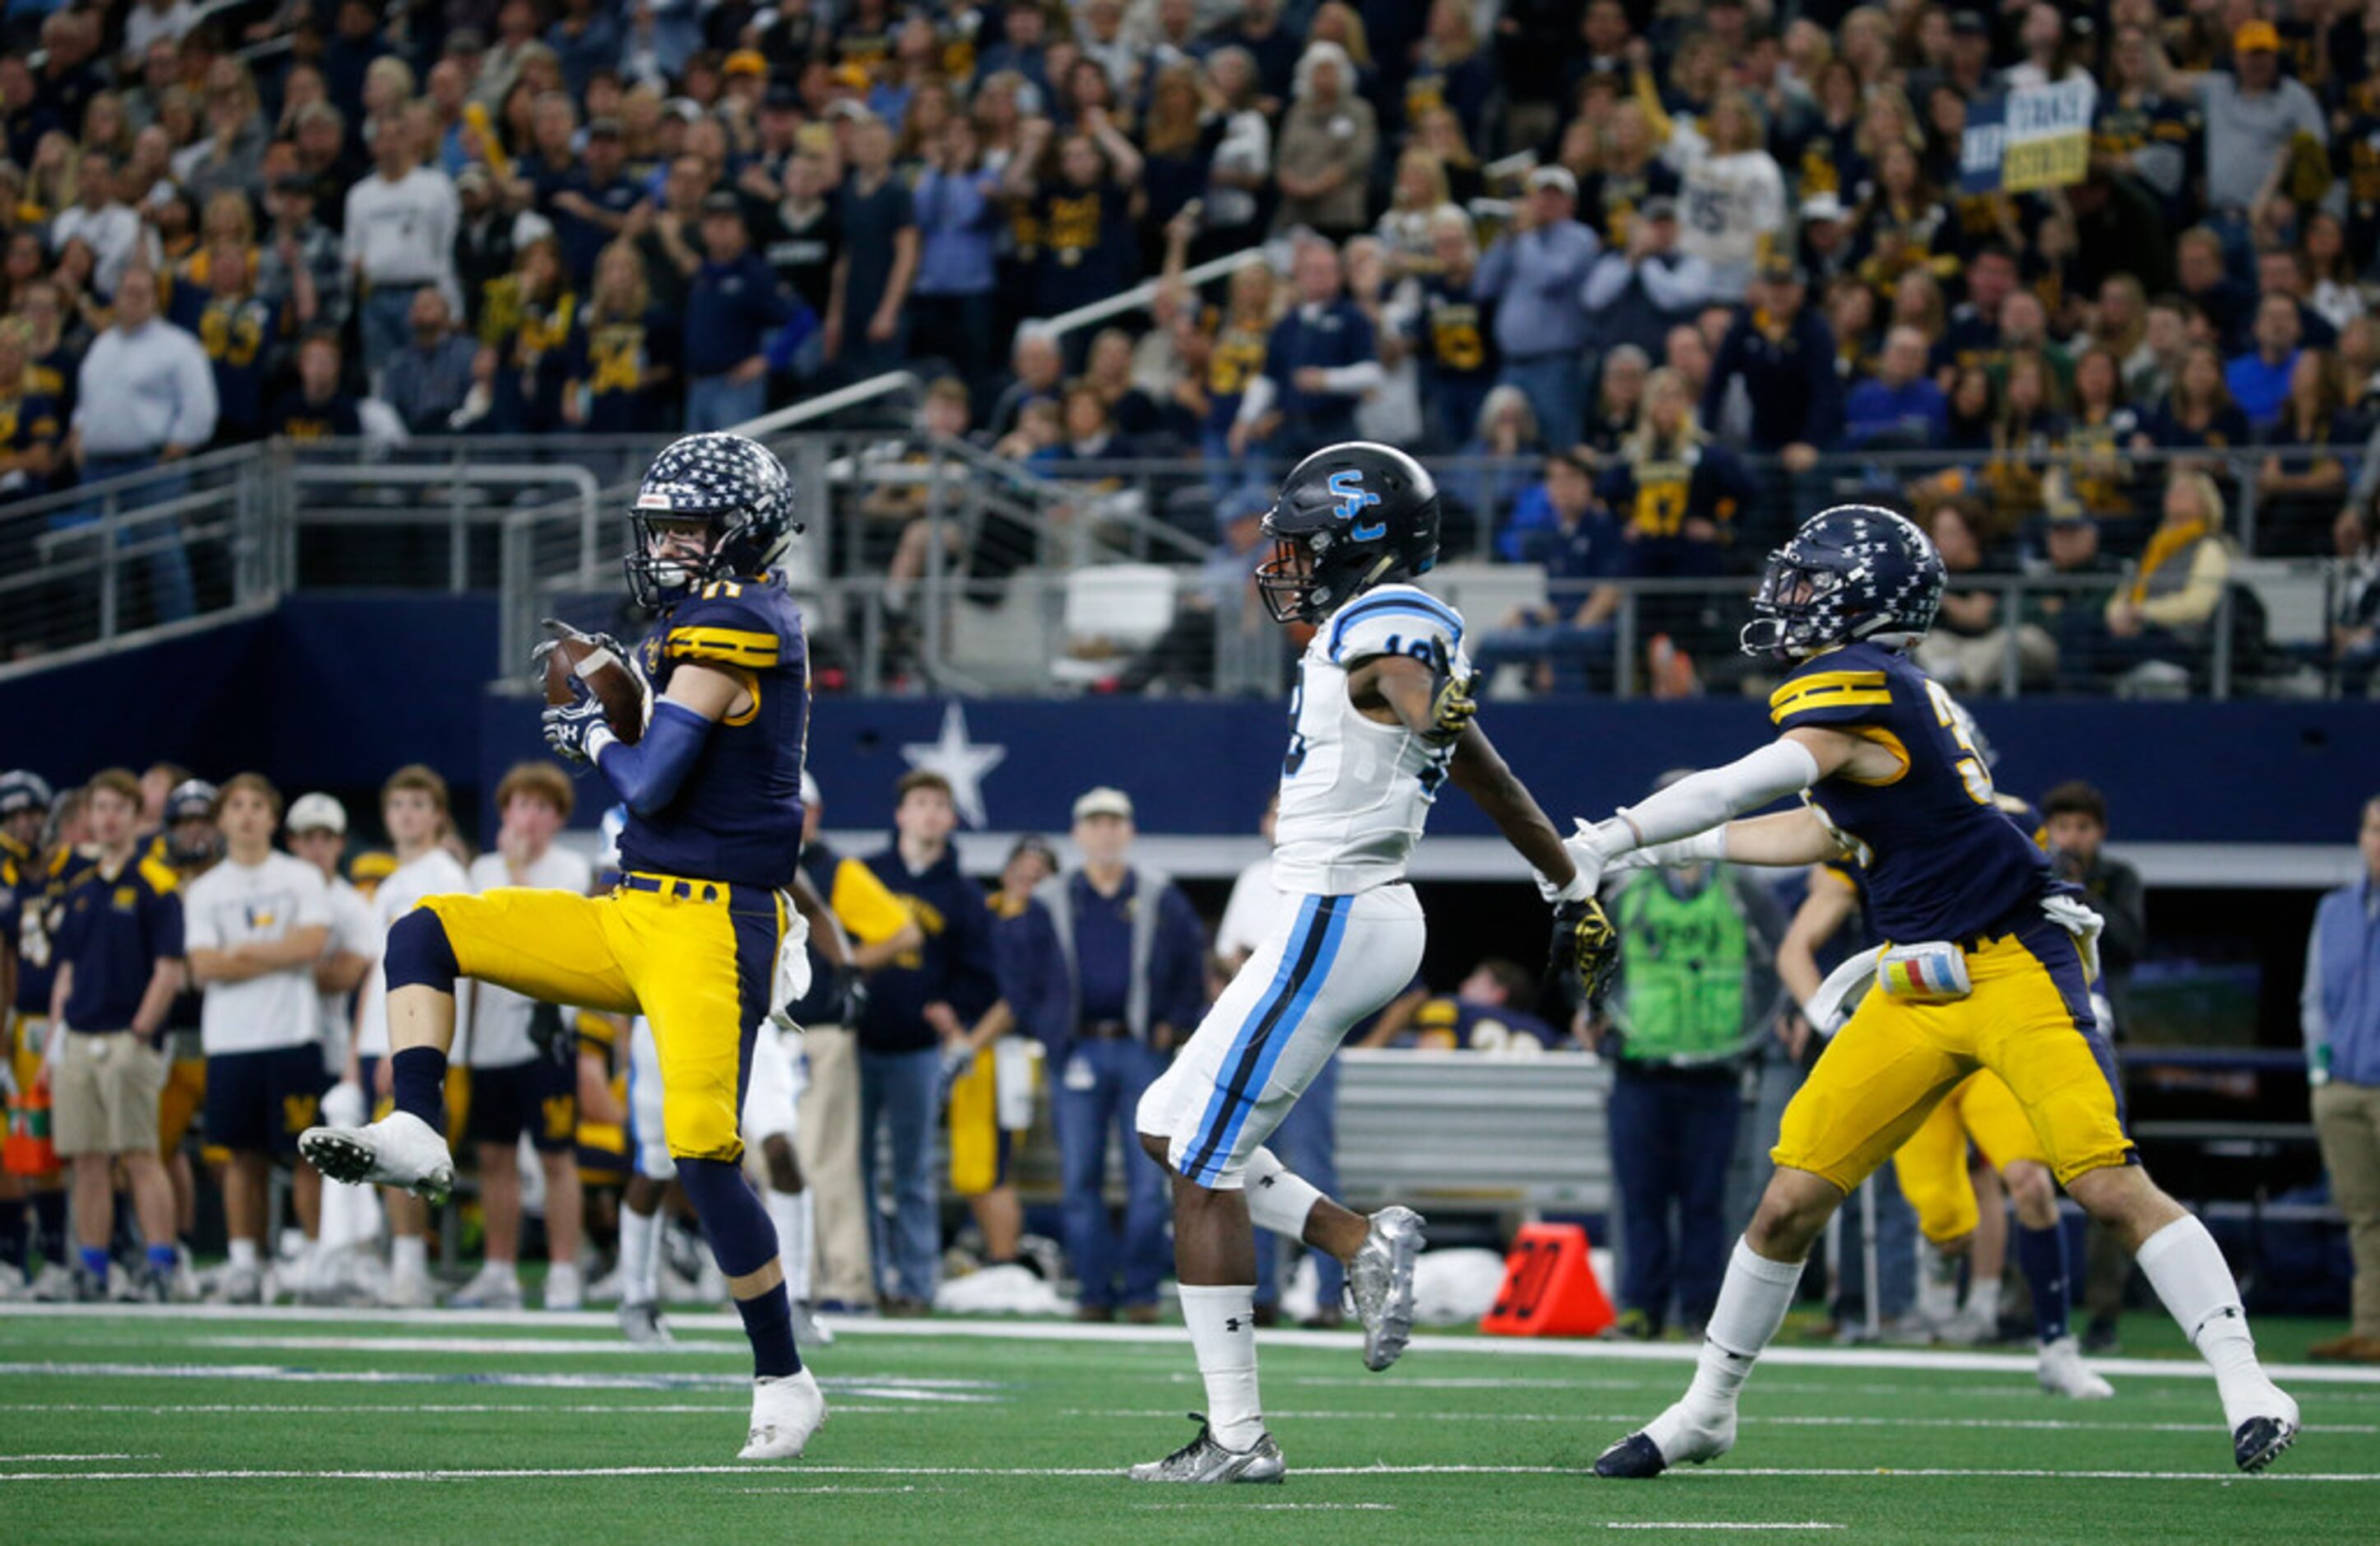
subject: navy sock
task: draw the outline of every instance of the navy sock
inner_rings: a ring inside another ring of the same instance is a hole
[[[790,1300],[784,1284],[781,1282],[757,1296],[735,1301],[752,1347],[755,1378],[774,1378],[798,1373],[801,1364],[792,1329]]]
[[[107,1275],[110,1262],[107,1247],[79,1247],[79,1253],[82,1267],[103,1279]]]
[[[708,1237],[721,1272],[732,1280],[759,1271],[778,1255],[778,1243],[773,1226],[738,1164],[720,1160],[682,1158],[676,1162],[679,1177]]]
[[[2070,1309],[2066,1241],[2062,1224],[2042,1229],[2018,1228],[2016,1247],[2019,1262],[2030,1288],[2039,1341],[2046,1343],[2067,1336]]]
[[[22,1277],[30,1243],[31,1221],[20,1199],[0,1202],[0,1266],[12,1269]]]
[[[32,1199],[36,1247],[46,1262],[64,1265],[67,1262],[66,1240],[67,1194],[63,1187],[35,1191]]]
[[[416,1116],[443,1135],[445,1114],[444,1088],[447,1067],[447,1054],[432,1047],[413,1047],[395,1052],[391,1060],[395,1108]]]

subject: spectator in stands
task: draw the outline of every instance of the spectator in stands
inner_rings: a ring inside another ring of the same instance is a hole
[[[403,346],[409,329],[412,294],[425,286],[435,286],[458,304],[460,298],[455,269],[455,233],[461,216],[455,185],[443,172],[419,164],[413,131],[402,118],[382,121],[373,140],[375,175],[358,183],[346,193],[344,233],[346,258],[362,298],[358,315],[364,370],[376,381],[390,356]]]
[[[2278,420],[2299,353],[2301,325],[2298,303],[2288,295],[2268,293],[2258,302],[2253,327],[2253,349],[2231,359],[2226,370],[2226,387],[2253,430],[2266,429]]]
[[[2121,359],[2127,397],[2135,405],[2153,406],[2167,397],[2190,342],[2185,310],[2191,304],[2175,296],[2164,296],[2148,304],[2143,315],[2139,339]],[[2103,316],[2107,306],[2103,299]]]
[[[934,1167],[935,1102],[941,1048],[975,1033],[998,999],[990,913],[980,891],[962,872],[949,840],[958,822],[949,781],[932,772],[912,771],[895,786],[894,845],[868,860],[868,868],[900,898],[926,934],[922,946],[877,973],[860,1025],[860,1154],[864,1198],[876,1198],[880,1134],[892,1143],[891,1217],[871,1212],[879,1300],[887,1315],[919,1315],[930,1311],[941,1247]]]
[[[1262,373],[1248,380],[1228,439],[1232,456],[1245,456],[1252,441],[1276,456],[1291,463],[1324,444],[1357,438],[1354,413],[1357,400],[1378,384],[1382,375],[1373,324],[1343,292],[1339,253],[1318,237],[1300,244],[1291,262],[1298,304],[1275,323],[1268,339]]]
[[[1845,404],[1845,445],[1852,447],[1912,450],[1942,444],[1949,435],[1949,404],[1940,387],[1925,374],[1927,346],[1924,335],[1913,327],[1900,326],[1890,330],[1874,375],[1852,389]]]
[[[148,1248],[135,1291],[150,1302],[162,1302],[176,1262],[173,1195],[157,1152],[158,1106],[166,1067],[158,1040],[181,979],[183,914],[170,869],[137,852],[140,784],[127,769],[108,769],[87,784],[90,834],[96,854],[67,892],[53,945],[55,967],[49,1014],[55,1030],[43,1070],[54,1100],[53,1130],[59,1158],[70,1163],[79,1260],[75,1272],[77,1298],[88,1301],[106,1297],[113,1203],[111,1169],[121,1166]]]
[[[1469,215],[1448,205],[1428,220],[1431,266],[1410,281],[1414,291],[1405,326],[1420,361],[1422,396],[1431,441],[1441,450],[1454,451],[1472,438],[1499,371],[1491,324],[1472,289],[1479,257]]]
[[[2271,447],[2253,475],[2258,499],[2257,550],[2264,555],[2315,556],[2329,546],[2330,530],[2349,481],[2346,462],[2336,447],[2359,445],[2364,437],[2362,421],[2345,408],[2339,392],[2340,374],[2334,357],[2325,350],[2310,347],[2299,351],[2291,368],[2289,393],[2262,439]]]
[[[2308,943],[2301,1007],[2314,1121],[2334,1202],[2346,1216],[2353,1269],[2351,1324],[2348,1334],[2313,1345],[2309,1356],[2321,1360],[2380,1364],[2380,797],[2363,805],[2358,836],[2362,876],[2321,899]]]
[[[565,350],[580,300],[564,267],[557,240],[548,230],[518,247],[514,272],[490,285],[480,323],[480,339],[492,363],[491,425],[497,432],[523,434],[552,433],[564,429],[563,391],[567,365]]]
[[[1776,1017],[1779,998],[1774,955],[1785,925],[1767,892],[1723,864],[1638,871],[1620,884],[1611,909],[1621,943],[1621,978],[1610,1019],[1588,1028],[1591,1042],[1615,1067],[1609,1110],[1612,1166],[1622,1222],[1619,1334],[1638,1339],[1657,1338],[1673,1323],[1693,1336],[1709,1321],[1725,1259],[1725,1185],[1734,1150],[1743,1060]],[[1656,792],[1684,775],[1673,773],[1656,782]]]
[[[2228,248],[2237,254],[2230,266],[2240,268],[2248,253],[2250,212],[2280,182],[2298,140],[2310,140],[2317,150],[2327,143],[2328,127],[2317,98],[2303,83],[2282,75],[2279,60],[2280,34],[2272,22],[2252,15],[2232,31],[2232,70],[2169,74],[2161,91],[2194,97],[2204,116],[2204,201]]]
[[[1539,691],[1583,693],[1588,689],[1589,667],[1609,661],[1613,640],[1613,621],[1623,597],[1612,579],[1632,572],[1620,523],[1596,505],[1593,465],[1586,456],[1570,449],[1548,459],[1542,483],[1524,493],[1499,546],[1506,555],[1543,565],[1551,593],[1546,604],[1515,609],[1494,632],[1485,635],[1476,656],[1478,667],[1492,677],[1507,663],[1524,668],[1530,686]]]
[[[0,435],[0,502],[33,497],[47,492],[58,464],[57,452],[64,427],[55,399],[42,390],[30,364],[30,329],[18,319],[0,321],[0,428],[6,432]],[[30,540],[30,532],[8,540],[8,551],[16,552],[19,542]],[[30,562],[29,556],[19,556],[15,563]]]
[[[1594,233],[1575,219],[1577,183],[1564,168],[1547,166],[1529,175],[1526,197],[1514,205],[1511,233],[1495,241],[1483,256],[1473,286],[1475,298],[1496,305],[1494,334],[1503,362],[1499,380],[1526,393],[1548,444],[1566,445],[1575,440],[1584,417],[1586,377],[1585,355],[1590,333],[1583,286],[1600,249]]]
[[[276,180],[271,201],[272,226],[257,257],[256,288],[259,296],[275,304],[300,327],[344,327],[349,310],[348,273],[339,237],[314,218],[314,196],[311,182],[294,174]]]
[[[917,177],[914,196],[920,247],[917,280],[909,302],[911,358],[947,359],[965,381],[982,381],[992,368],[996,313],[995,247],[1001,211],[1000,176],[983,163],[973,121],[954,116],[929,147],[929,161]]]
[[[409,341],[388,359],[379,396],[394,409],[411,434],[447,433],[469,393],[474,377],[477,345],[455,327],[451,307],[445,296],[434,287],[426,286],[414,292],[408,314]]]
[[[577,286],[583,290],[592,279],[595,263],[602,250],[626,231],[632,214],[644,200],[643,189],[625,176],[623,129],[617,118],[600,117],[588,124],[579,160],[565,159],[565,168],[543,200],[562,242],[565,263]]]
[[[2358,501],[2342,510],[2334,526],[2334,549],[2343,566],[2342,580],[2329,623],[2327,658],[2347,693],[2360,695],[2366,691],[2375,667],[2380,665],[2380,522],[2375,521],[2368,503]]]
[[[1366,196],[1378,131],[1373,109],[1355,91],[1354,68],[1344,49],[1332,43],[1309,43],[1297,64],[1293,101],[1283,118],[1274,166],[1274,182],[1282,196],[1275,214],[1275,229],[1284,231],[1302,226],[1339,241],[1366,227]]]
[[[2223,449],[2252,444],[2252,434],[2246,416],[2233,401],[2226,383],[2222,359],[2211,344],[2195,343],[2187,347],[2167,399],[2148,418],[2135,442],[2137,447]]]
[[[1624,344],[1602,358],[1595,396],[1580,443],[1602,457],[1616,456],[1641,417],[1645,387],[1652,368],[1650,352]],[[1697,379],[1672,362],[1669,368],[1677,369],[1698,401],[1705,378]],[[1684,332],[1700,345],[1700,335],[1688,327]]]
[[[211,362],[219,412],[215,444],[235,444],[256,439],[265,431],[267,377],[277,358],[272,353],[285,334],[285,318],[277,306],[251,292],[248,247],[235,239],[226,239],[209,249],[207,292],[187,291],[199,304],[188,313],[186,326],[198,337]]]
[[[1643,416],[1637,428],[1622,444],[1620,458],[1598,481],[1597,499],[1622,523],[1624,572],[1633,578],[1653,579],[1711,578],[1720,574],[1741,515],[1755,494],[1753,480],[1730,450],[1711,441],[1696,419],[1693,396],[1682,374],[1666,369],[1653,372],[1646,383]],[[1653,592],[1640,597],[1638,631],[1667,668],[1654,679],[1657,696],[1684,696],[1695,690],[1691,656],[1708,648],[1714,621],[1713,596]]]
[[[476,1148],[486,1233],[484,1263],[477,1276],[447,1300],[463,1308],[519,1309],[523,1301],[517,1269],[522,1224],[519,1146],[527,1139],[543,1174],[548,1269],[541,1301],[547,1309],[578,1309],[581,1286],[577,1260],[582,1199],[576,1152],[577,1111],[575,1047],[556,1012],[501,987],[480,983],[473,993],[463,1062],[470,1070],[468,1138]],[[494,851],[475,858],[468,873],[474,892],[528,886],[586,894],[593,883],[592,868],[582,853],[554,843],[576,801],[571,781],[553,762],[540,761],[514,765],[499,783],[493,799],[500,822]],[[541,1036],[536,1022],[540,1013],[552,1017]]]
[[[61,250],[78,238],[89,246],[97,262],[92,277],[92,291],[103,299],[113,298],[128,265],[141,255],[154,256],[140,215],[118,197],[116,170],[106,152],[95,151],[81,155],[77,184],[80,201],[58,213],[49,227],[52,249]]]
[[[1920,521],[1932,539],[1949,578],[1934,629],[1918,645],[1917,657],[1924,669],[1958,693],[1996,693],[2000,691],[2010,654],[2014,653],[2022,679],[2043,680],[2056,669],[2058,654],[2056,639],[2036,625],[2020,620],[2012,626],[2004,609],[2002,592],[1961,582],[1987,569],[1982,531],[1988,529],[1989,514],[1973,503],[1952,498],[1922,514]]]
[[[1235,47],[1246,52],[1256,66],[1263,92],[1277,103],[1293,96],[1293,79],[1303,64],[1298,37],[1281,25],[1279,0],[1242,0],[1236,18],[1210,34],[1209,41],[1214,47]]]
[[[2072,679],[2090,670],[2088,655],[2108,592],[2121,570],[2120,563],[2101,550],[2101,523],[2080,500],[2051,501],[2042,539],[2048,578],[2058,584],[2027,590],[2025,622],[2056,641],[2060,676]]]
[[[2250,347],[2257,298],[2253,287],[2226,269],[2223,238],[2212,229],[2202,225],[2182,233],[2176,247],[2177,280],[2182,298],[2199,307],[2216,344],[2227,353],[2236,353]]]
[[[783,291],[768,263],[751,249],[742,204],[735,194],[722,190],[707,196],[702,204],[700,235],[707,258],[694,275],[686,299],[685,356],[687,383],[686,429],[691,432],[727,430],[759,416],[766,403],[767,336],[796,319],[795,303]]]
[[[2164,492],[2161,520],[2139,562],[2106,605],[2101,631],[2093,639],[2090,657],[2095,665],[2119,673],[2154,663],[2199,674],[2205,665],[2216,619],[2227,588],[2231,564],[2231,546],[2222,531],[2225,502],[2212,478],[2200,471],[2180,470],[2171,475]]]
[[[1021,1026],[1044,1042],[1053,1074],[1052,1114],[1061,1147],[1069,1254],[1081,1287],[1079,1319],[1111,1321],[1120,1305],[1127,1320],[1153,1324],[1164,1267],[1166,1195],[1162,1173],[1131,1156],[1132,1125],[1139,1099],[1204,1009],[1204,934],[1188,899],[1166,876],[1132,860],[1133,804],[1124,791],[1100,786],[1074,802],[1073,842],[1083,862],[1037,887],[1031,907],[1002,927],[1000,949],[1002,985]],[[1111,1138],[1124,1144],[1126,1201],[1121,1255],[1105,1199]]]
[[[85,483],[124,477],[182,460],[212,441],[217,422],[215,386],[206,354],[195,337],[156,316],[158,277],[144,262],[128,266],[115,303],[115,325],[92,342],[80,365],[69,454],[79,463]],[[119,542],[150,546],[145,561],[154,620],[166,623],[189,617],[197,607],[188,554],[180,540],[180,516],[169,515],[152,521],[135,521],[120,529]],[[178,477],[145,482],[128,501],[136,507],[178,497],[187,484]]]
[[[1053,126],[1049,119],[1034,119],[1025,127],[1023,145],[1003,172],[1004,187],[1030,213],[1039,241],[1030,297],[1036,315],[1046,320],[1114,296],[1128,286],[1136,272],[1139,248],[1130,217],[1131,191],[1143,171],[1138,152],[1101,108],[1090,106],[1072,132],[1056,137],[1054,161],[1050,153]]]
[[[1587,272],[1582,300],[1588,316],[1590,340],[1599,354],[1631,344],[1649,354],[1660,348],[1670,328],[1694,316],[1714,296],[1714,276],[1708,261],[1680,247],[1677,201],[1658,195],[1647,201],[1628,224],[1624,249],[1602,252]]]
[[[266,418],[265,430],[268,434],[301,442],[361,436],[363,430],[358,404],[343,388],[343,356],[337,335],[325,330],[309,334],[298,347],[297,385],[282,393]]]
[[[1746,297],[1761,262],[1773,252],[1791,262],[1791,250],[1777,249],[1790,215],[1780,169],[1765,147],[1761,120],[1748,94],[1730,89],[1719,92],[1695,129],[1673,132],[1666,156],[1682,166],[1680,198],[1695,212],[1692,226],[1682,238],[1682,248],[1709,263],[1711,294],[1731,302]]]
[[[838,196],[837,215],[843,244],[834,264],[832,291],[823,321],[823,359],[853,380],[866,379],[894,368],[905,353],[908,323],[904,310],[919,265],[919,235],[911,190],[892,170],[892,129],[882,119],[870,116],[854,125],[850,138],[852,169]]]
[[[569,375],[563,396],[564,414],[574,426],[596,434],[625,434],[675,423],[680,338],[674,320],[651,304],[644,266],[630,240],[614,240],[596,262],[593,292],[577,319],[575,335],[568,347]]]
[[[317,1121],[320,1098],[328,1088],[314,971],[329,941],[331,908],[327,888],[317,868],[271,846],[281,813],[281,796],[263,776],[249,772],[225,782],[214,815],[225,843],[224,859],[191,883],[183,898],[184,939],[191,980],[204,989],[202,1036],[207,1063],[205,1129],[209,1144],[232,1151],[223,1183],[231,1262],[218,1294],[225,1302],[253,1303],[263,1298],[262,1267],[273,1238],[266,1208],[270,1171],[276,1163],[291,1168],[296,1212],[310,1245],[319,1236],[322,1177],[296,1150],[298,1135]]]
[[[1817,490],[1803,498],[1793,481],[1807,481],[1823,452],[1840,433],[1842,395],[1834,369],[1837,344],[1826,323],[1805,308],[1806,278],[1788,256],[1772,256],[1763,264],[1752,303],[1741,309],[1715,352],[1700,398],[1701,422],[1720,438],[1735,444],[1736,425],[1743,426],[1742,444],[1755,454],[1777,458],[1777,471],[1771,474],[1771,501],[1788,511],[1816,507]]]

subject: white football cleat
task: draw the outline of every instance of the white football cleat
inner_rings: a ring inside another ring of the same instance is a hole
[[[380,1292],[379,1302],[383,1309],[430,1309],[437,1306],[438,1293],[426,1272],[392,1270]]]
[[[302,1155],[329,1179],[353,1185],[382,1185],[408,1190],[434,1205],[445,1202],[451,1194],[455,1175],[454,1160],[445,1139],[421,1119],[401,1110],[361,1127],[318,1126],[308,1129],[298,1141]]]
[[[2043,1345],[2039,1347],[2038,1383],[2046,1394],[2082,1400],[2107,1399],[2115,1394],[2112,1385],[2088,1367],[2082,1357],[2076,1338],[2071,1333]]]
[[[764,1378],[755,1380],[752,1417],[747,1443],[737,1457],[744,1460],[770,1460],[799,1457],[808,1441],[828,1419],[823,1397],[810,1370],[805,1368],[789,1376]]]
[[[1425,1244],[1425,1221],[1409,1208],[1391,1205],[1371,1215],[1366,1238],[1346,1269],[1352,1298],[1366,1333],[1364,1359],[1366,1369],[1378,1373],[1390,1367],[1405,1349],[1413,1329],[1415,1265]]]
[[[445,1306],[452,1309],[516,1310],[523,1308],[524,1298],[516,1270],[511,1263],[485,1263],[468,1283],[445,1296]]]

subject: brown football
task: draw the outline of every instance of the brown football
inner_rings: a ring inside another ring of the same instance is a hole
[[[643,691],[638,679],[628,664],[592,641],[565,637],[546,658],[543,688],[547,703],[557,706],[572,702],[577,696],[573,676],[580,680],[602,705],[609,726],[622,743],[636,745],[645,729]]]

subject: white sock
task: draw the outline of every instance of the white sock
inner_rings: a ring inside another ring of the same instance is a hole
[[[1646,1431],[1666,1456],[1676,1453],[1673,1444],[1688,1428],[1706,1427],[1730,1419],[1737,1396],[1755,1360],[1780,1328],[1803,1270],[1803,1264],[1777,1262],[1760,1256],[1740,1238],[1734,1249],[1698,1357],[1695,1375],[1684,1397],[1648,1425]]]
[[[1264,1432],[1260,1411],[1254,1321],[1253,1285],[1179,1285],[1179,1293],[1185,1320],[1208,1394],[1207,1420],[1215,1440],[1228,1449],[1242,1452],[1253,1446]]]
[[[501,1278],[517,1285],[517,1269],[516,1261],[501,1260],[491,1258],[483,1265],[482,1275],[493,1278]]]
[[[2197,1218],[2187,1214],[2156,1232],[2140,1247],[2135,1258],[2158,1296],[2214,1371],[2228,1425],[2234,1429],[2252,1416],[2270,1415],[2271,1382],[2260,1367],[2235,1280],[2211,1235]]]
[[[549,1266],[544,1290],[544,1302],[548,1307],[576,1309],[582,1299],[583,1288],[579,1268],[573,1262],[555,1262]]]
[[[259,1264],[259,1247],[257,1242],[249,1238],[234,1237],[228,1241],[228,1265],[235,1270],[254,1270]]]
[[[400,1277],[427,1277],[426,1237],[399,1236],[393,1238],[391,1251],[391,1268],[393,1275]]]
[[[764,1206],[778,1236],[779,1257],[789,1298],[798,1303],[809,1298],[809,1227],[811,1212],[808,1192],[787,1193],[769,1187],[763,1191]]]
[[[2002,1283],[1997,1276],[1986,1281],[1979,1277],[1970,1284],[1968,1298],[1969,1313],[1987,1325],[1997,1326]]]
[[[1958,1306],[1956,1262],[1927,1246],[1920,1245],[1922,1255],[1917,1275],[1916,1308],[1921,1318],[1934,1326],[1941,1326],[1955,1317]]]
[[[662,1220],[658,1208],[652,1214],[641,1214],[624,1205],[619,1217],[621,1297],[623,1304],[658,1303],[658,1244]]]
[[[1302,1177],[1287,1170],[1269,1150],[1260,1146],[1249,1159],[1245,1171],[1245,1195],[1252,1224],[1301,1242],[1304,1227],[1315,1205],[1323,1198],[1319,1190]]]

